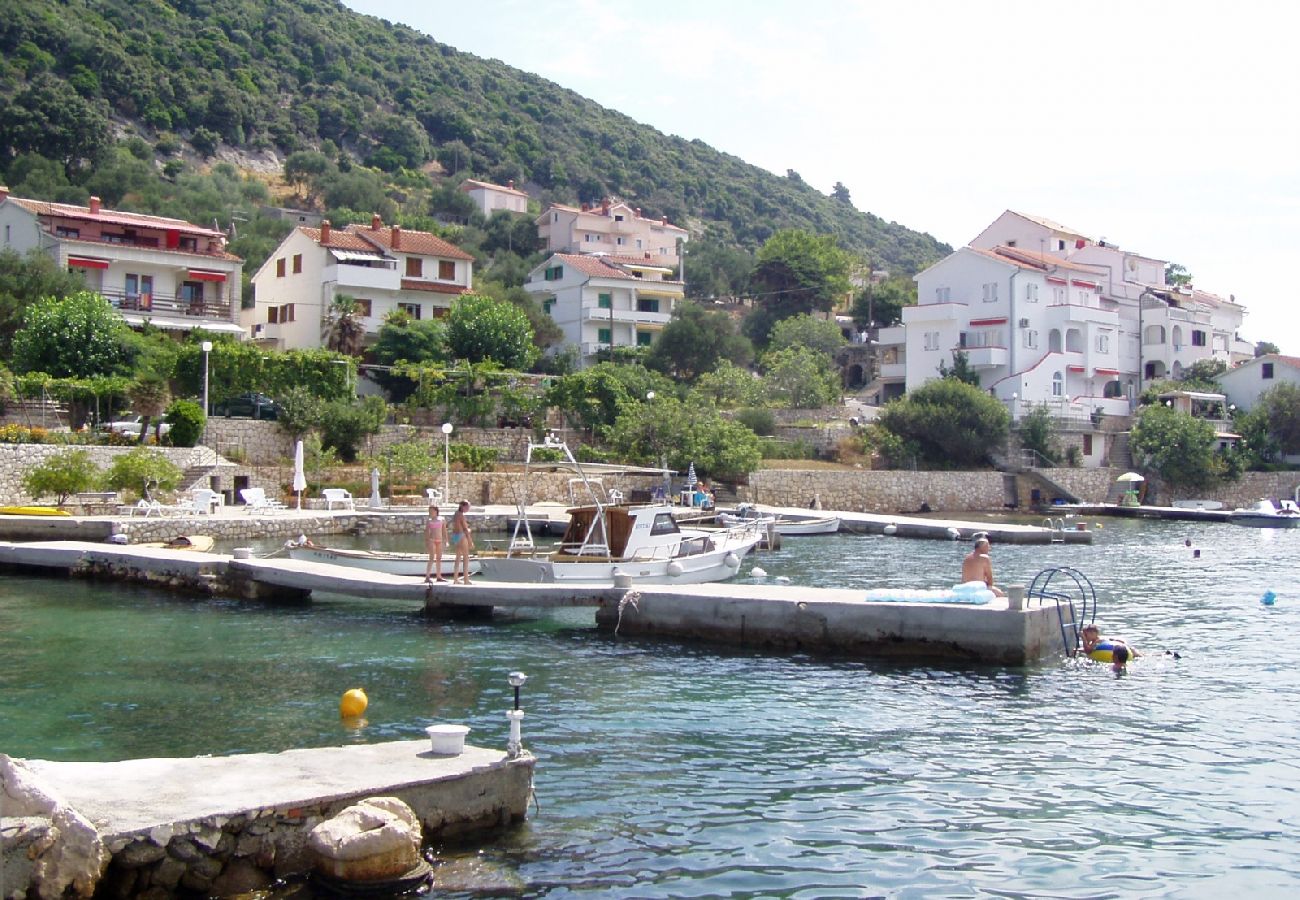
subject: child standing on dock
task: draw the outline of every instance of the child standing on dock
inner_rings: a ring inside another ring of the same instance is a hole
[[[445,525],[436,502],[430,502],[424,534],[426,549],[429,555],[429,560],[426,566],[425,582],[430,583],[435,580],[439,582],[445,582],[442,572],[443,549],[445,534]],[[436,579],[432,578],[436,565]]]
[[[473,548],[472,533],[465,516],[470,506],[469,501],[461,500],[452,519],[450,541],[454,554],[452,583],[469,584],[470,554]]]

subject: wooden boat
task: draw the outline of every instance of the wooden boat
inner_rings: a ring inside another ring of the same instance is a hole
[[[732,525],[743,522],[756,521],[763,523],[764,527],[770,522],[777,533],[783,536],[802,536],[835,534],[840,530],[841,520],[838,516],[811,516],[807,517],[783,516],[775,516],[759,512],[752,504],[742,503],[737,506],[734,512],[720,512],[716,518],[721,525]]]
[[[56,516],[71,516],[70,512],[61,508],[45,506],[6,506],[0,508],[0,515]]]
[[[521,519],[504,554],[480,554],[483,579],[508,582],[612,585],[624,575],[636,583],[664,584],[713,582],[732,577],[738,571],[741,559],[761,541],[765,533],[754,522],[718,531],[682,529],[674,519],[672,507],[666,504],[634,505],[611,504],[599,496],[566,445],[549,437],[543,444],[530,443],[525,462],[531,467],[535,450],[561,450],[569,467],[577,471],[591,498],[589,503],[569,509],[567,530],[557,547],[542,549],[534,546],[525,516]]]
[[[1269,528],[1300,528],[1300,508],[1293,501],[1283,500],[1280,508],[1275,506],[1271,500],[1261,499],[1249,508],[1238,508],[1229,515],[1228,520],[1233,524],[1250,527]]]
[[[290,559],[324,563],[411,577],[424,577],[429,558],[427,554],[407,552],[342,549],[295,543],[285,548]],[[440,573],[449,579],[453,573],[454,557],[450,550],[445,548]],[[470,575],[479,574],[480,567],[476,559],[470,558]]]
[[[176,550],[187,550],[197,552],[210,552],[214,547],[215,539],[208,535],[182,535],[170,541],[144,542],[136,546]]]

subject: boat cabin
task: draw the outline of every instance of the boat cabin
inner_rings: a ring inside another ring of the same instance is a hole
[[[560,553],[566,555],[595,555],[620,559],[642,554],[648,547],[674,547],[680,543],[681,532],[669,509],[665,507],[582,506],[568,510],[570,521],[561,543]]]

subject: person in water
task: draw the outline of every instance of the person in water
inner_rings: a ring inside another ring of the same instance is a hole
[[[1129,660],[1136,657],[1137,653],[1122,640],[1113,638],[1102,640],[1098,626],[1094,623],[1089,623],[1084,625],[1080,632],[1082,643],[1082,651],[1091,657],[1095,651],[1100,652],[1110,651],[1112,668],[1117,673],[1124,671]]]
[[[454,554],[452,583],[469,584],[470,554],[473,548],[472,532],[468,524],[465,514],[470,508],[469,501],[461,500],[453,517],[450,529],[450,541]]]
[[[443,548],[446,528],[438,507],[435,503],[431,502],[428,511],[428,518],[426,522],[424,534],[426,549],[429,555],[429,560],[426,566],[425,582],[430,583],[435,580],[439,582],[445,582],[442,572]],[[436,569],[436,579],[432,577]]]
[[[997,596],[1002,597],[1006,594],[994,585],[990,554],[990,543],[987,537],[981,536],[976,539],[973,549],[964,559],[962,564],[961,577],[962,582],[978,581],[983,583]]]

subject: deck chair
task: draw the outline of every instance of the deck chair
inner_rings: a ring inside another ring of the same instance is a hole
[[[284,503],[267,497],[263,488],[243,488],[239,493],[246,506],[246,512],[250,514],[273,512],[288,509]]]

